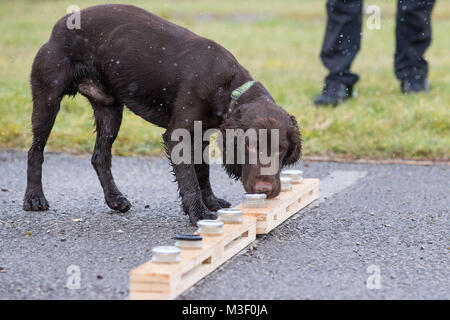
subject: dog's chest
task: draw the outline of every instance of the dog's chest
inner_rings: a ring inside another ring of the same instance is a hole
[[[142,101],[131,99],[126,99],[125,104],[129,109],[137,115],[141,117],[145,120],[160,127],[167,128],[170,120],[171,109],[171,103],[166,99],[150,99],[147,101]]]

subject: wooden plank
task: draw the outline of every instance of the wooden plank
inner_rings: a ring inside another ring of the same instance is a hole
[[[148,262],[132,270],[130,274],[130,299],[173,299],[200,280],[247,246],[256,239],[256,234],[266,234],[282,223],[291,216],[318,198],[319,186],[319,179],[304,179],[302,184],[293,184],[293,190],[286,192],[282,192],[277,198],[267,200],[267,208],[244,208],[240,205],[236,207],[243,211],[243,224],[224,224],[223,234],[219,236],[204,236],[202,249],[181,249],[181,262],[173,264]]]
[[[203,249],[182,249],[180,256],[182,262],[173,264],[148,262],[131,271],[130,276],[130,299],[173,299],[225,262],[255,240],[256,236],[256,218],[252,216],[243,216],[243,224],[225,224],[223,228],[223,234],[219,236],[203,236]]]
[[[244,208],[241,204],[235,207],[242,210],[244,215],[252,215],[257,218],[256,231],[257,234],[266,234],[282,223],[287,219],[318,198],[319,190],[319,179],[304,179],[302,184],[292,184],[292,190],[287,192],[281,192],[279,196],[273,199],[267,200],[267,206],[264,208]]]

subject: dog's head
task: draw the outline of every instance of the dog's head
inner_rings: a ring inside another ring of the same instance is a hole
[[[275,197],[280,193],[280,169],[293,164],[300,159],[302,146],[301,135],[295,117],[289,114],[270,99],[261,98],[251,103],[241,105],[225,117],[224,121],[220,128],[223,139],[222,148],[223,164],[226,171],[232,178],[241,180],[247,193],[265,193],[269,199]]]

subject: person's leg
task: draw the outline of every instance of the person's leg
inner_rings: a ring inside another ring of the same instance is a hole
[[[432,37],[431,26],[431,14],[435,1],[433,0],[398,0],[396,31],[395,71],[396,76],[402,83],[402,90],[404,93],[421,91],[428,91],[428,85],[427,78],[428,72],[428,63],[424,58],[424,54],[431,42]]]
[[[362,0],[327,0],[327,17],[328,15],[326,30],[320,57],[324,65],[329,71],[329,73],[325,80],[323,94],[315,99],[316,104],[337,104],[341,101],[351,96],[354,84],[358,81],[359,77],[350,71],[351,65],[360,48],[362,24]]]

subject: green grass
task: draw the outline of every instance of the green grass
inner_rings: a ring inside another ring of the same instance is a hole
[[[154,0],[130,1],[109,1],[131,3],[152,11],[201,35],[213,39],[231,51],[256,79],[264,83],[280,105],[297,117],[304,139],[304,154],[309,155],[327,155],[349,158],[378,158],[449,159],[450,149],[450,43],[450,1],[437,1],[433,16],[434,41],[427,55],[430,65],[431,93],[404,97],[399,91],[399,84],[393,73],[394,29],[395,1],[372,1],[382,8],[382,30],[364,30],[362,48],[352,69],[360,74],[361,79],[356,88],[359,97],[335,109],[314,108],[311,101],[320,90],[326,72],[318,57],[325,26],[325,0],[294,0],[274,1],[270,0],[220,1],[203,0],[169,1]],[[39,47],[48,39],[53,25],[65,12],[68,5],[75,4],[84,8],[104,1],[47,1],[0,1],[0,148],[26,150],[31,142],[30,119],[32,108],[29,85],[29,74],[32,61]],[[86,99],[80,96],[73,99],[65,98],[46,150],[80,153],[92,151],[95,138],[91,108]],[[126,112],[121,131],[113,149],[116,155],[161,154],[161,129],[144,121],[130,112]]]

